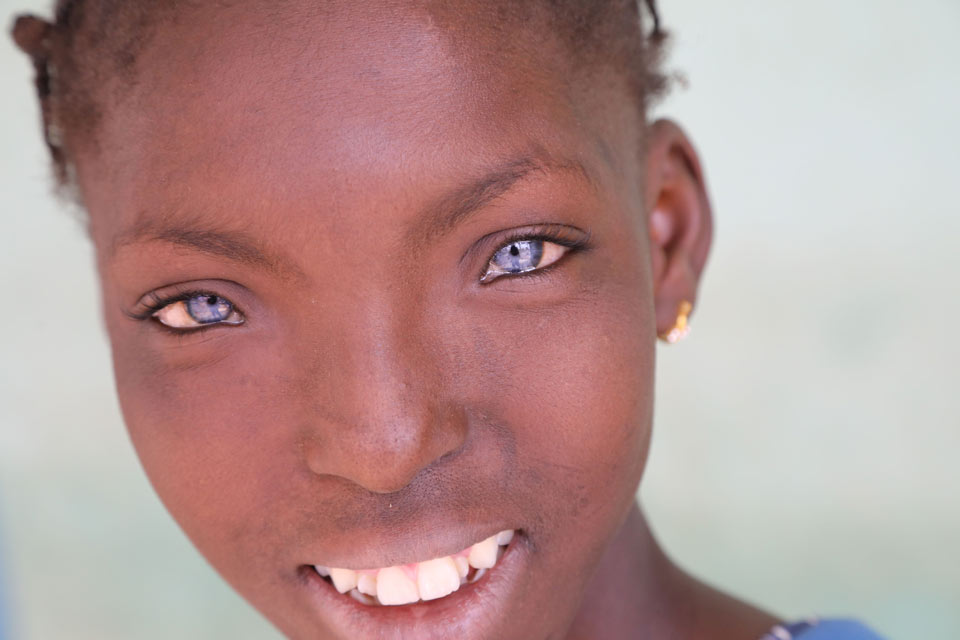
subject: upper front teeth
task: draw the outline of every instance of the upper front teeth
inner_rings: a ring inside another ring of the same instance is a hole
[[[515,533],[511,530],[504,530],[454,555],[441,557],[410,565],[388,567],[377,570],[356,570],[315,566],[316,571],[322,576],[329,576],[336,589],[342,594],[355,589],[363,594],[374,597],[383,605],[402,605],[422,600],[426,601],[443,597],[457,590],[466,580],[471,567],[480,570],[492,568],[497,562],[500,547],[509,544]]]
[[[329,575],[334,585],[340,593],[345,593],[356,587],[358,583],[358,576],[356,572],[348,569],[330,568]]]
[[[364,594],[375,597],[377,594],[377,575],[365,573],[358,576],[357,590]]]
[[[417,569],[417,586],[420,600],[433,600],[450,594],[458,589],[460,585],[460,578],[456,564],[450,556],[419,563]]]
[[[419,597],[417,584],[405,574],[402,567],[395,566],[384,568],[379,570],[376,577],[376,596],[382,604],[393,605],[399,605],[417,601]]]

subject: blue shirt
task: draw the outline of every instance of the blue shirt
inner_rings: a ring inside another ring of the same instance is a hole
[[[761,640],[884,640],[879,635],[858,622],[851,620],[813,620],[798,623],[778,625],[764,636]]]

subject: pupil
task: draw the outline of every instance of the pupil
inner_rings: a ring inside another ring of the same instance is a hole
[[[519,240],[503,246],[495,255],[492,260],[494,264],[507,273],[521,273],[537,269],[543,254],[543,240]]]
[[[193,297],[186,301],[187,310],[191,318],[199,323],[204,324],[214,323],[223,321],[230,316],[232,309],[231,303],[227,300],[216,295],[211,295],[202,294]]]

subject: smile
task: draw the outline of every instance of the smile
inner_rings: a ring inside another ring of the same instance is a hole
[[[514,535],[514,530],[505,530],[453,554],[409,564],[372,569],[355,570],[314,565],[316,572],[327,580],[342,594],[347,594],[361,603],[373,606],[386,605],[403,605],[442,598],[456,591],[464,584],[471,584],[481,579],[497,562]]]

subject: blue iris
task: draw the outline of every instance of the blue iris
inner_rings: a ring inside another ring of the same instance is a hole
[[[519,273],[532,270],[538,266],[543,254],[543,240],[519,240],[506,245],[494,254],[491,261],[494,265],[508,273]]]
[[[228,319],[233,311],[233,306],[229,301],[221,297],[213,295],[197,295],[186,300],[186,307],[188,312],[192,319],[201,324],[206,324],[220,322]]]

